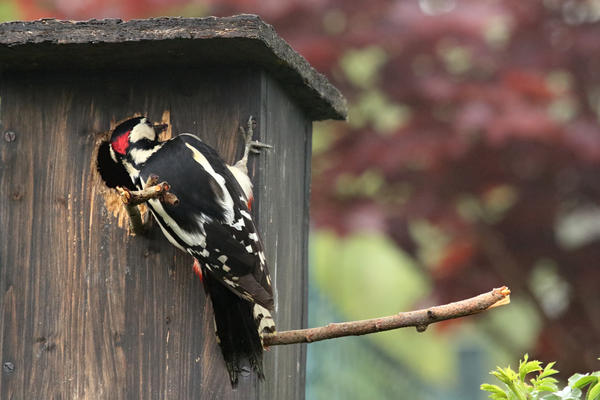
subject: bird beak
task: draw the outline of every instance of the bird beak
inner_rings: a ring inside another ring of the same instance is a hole
[[[164,123],[156,123],[152,125],[156,133],[159,134],[166,130],[168,128],[168,124]]]

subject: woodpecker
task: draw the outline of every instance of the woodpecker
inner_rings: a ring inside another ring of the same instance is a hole
[[[183,133],[167,141],[159,141],[154,125],[145,117],[135,117],[119,124],[112,132],[108,152],[113,163],[125,170],[131,182],[125,187],[143,189],[149,177],[155,175],[170,184],[170,190],[179,200],[177,205],[168,204],[158,199],[152,199],[147,202],[150,212],[171,244],[194,257],[194,264],[213,305],[216,337],[221,349],[233,387],[237,383],[242,364],[247,361],[260,378],[264,379],[262,360],[263,349],[262,334],[275,332],[275,325],[270,312],[273,308],[273,295],[271,282],[263,247],[250,212],[253,195],[251,181],[247,174],[247,160],[250,152],[258,152],[261,147],[271,147],[252,140],[252,118],[245,133],[245,150],[242,158],[233,165],[227,165],[216,151],[193,134]]]

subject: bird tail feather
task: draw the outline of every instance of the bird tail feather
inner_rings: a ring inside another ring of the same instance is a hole
[[[243,299],[238,296],[215,279],[205,274],[204,281],[213,306],[215,322],[215,331],[229,374],[232,386],[236,386],[244,364],[248,363],[260,379],[264,379],[263,364],[263,346],[259,330],[265,332],[270,329],[274,330],[273,320],[268,310],[263,307]]]

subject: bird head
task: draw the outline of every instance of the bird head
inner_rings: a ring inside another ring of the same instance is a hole
[[[110,140],[110,148],[111,156],[116,163],[123,159],[134,149],[145,149],[153,147],[158,142],[158,136],[151,122],[145,116],[142,116],[129,119],[119,124],[113,131]]]
[[[120,186],[135,190],[135,187],[132,182],[132,176],[137,174],[135,167],[146,159],[149,152],[143,150],[151,149],[158,144],[158,134],[167,128],[167,124],[153,124],[144,116],[129,119],[119,124],[112,132],[109,140],[101,142],[97,154],[97,169],[101,177],[108,187],[115,187]]]

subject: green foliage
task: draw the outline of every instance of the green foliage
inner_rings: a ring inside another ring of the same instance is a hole
[[[0,1],[0,21],[2,22],[6,21],[10,21],[18,19],[18,11],[16,5],[14,1]]]
[[[394,314],[400,311],[414,309],[417,302],[429,294],[431,289],[429,283],[418,266],[408,255],[396,247],[390,239],[380,233],[370,232],[341,237],[332,232],[318,231],[311,236],[313,257],[310,274],[316,285],[315,289],[326,295],[325,299],[333,303],[342,320],[356,320]],[[365,336],[375,349],[385,352],[388,358],[396,362],[405,360],[409,368],[418,376],[434,376],[437,381],[450,381],[454,354],[444,351],[449,345],[447,336],[417,333],[414,329],[403,329]],[[377,273],[370,272],[377,267]],[[343,270],[343,280],[339,275]],[[325,320],[320,323],[332,322]]]
[[[385,63],[387,58],[385,50],[378,46],[371,46],[361,49],[351,49],[346,51],[340,60],[340,65],[348,80],[357,87],[366,88],[372,87],[375,83],[379,76],[378,72]]]
[[[529,361],[526,353],[524,359],[520,361],[518,371],[514,371],[509,367],[503,369],[499,367],[490,373],[500,380],[505,385],[504,389],[497,385],[489,384],[481,384],[481,390],[490,392],[489,398],[496,400],[600,400],[600,371],[584,374],[574,374],[568,380],[568,384],[560,391],[557,385],[558,380],[552,377],[560,371],[553,369],[554,362],[549,363],[543,369],[540,360]],[[526,379],[528,374],[539,372],[535,378]]]

